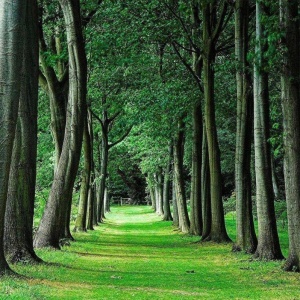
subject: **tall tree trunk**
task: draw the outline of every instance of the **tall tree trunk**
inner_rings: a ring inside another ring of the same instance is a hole
[[[245,251],[248,253],[254,253],[257,246],[257,240],[255,232],[252,213],[251,176],[250,168],[251,160],[251,145],[253,117],[253,95],[251,91],[251,81],[249,71],[249,64],[247,63],[248,45],[249,0],[237,0],[235,3],[235,53],[238,64],[236,73],[237,91],[237,123],[236,144],[235,167],[236,212],[237,216],[236,223],[237,231],[236,238],[236,242],[233,247],[233,251]]]
[[[206,130],[205,123],[203,124],[202,147],[202,155],[201,178],[201,188],[202,210],[203,227],[202,236],[202,240],[204,240],[209,236],[211,228],[211,217],[212,219],[211,210],[210,187],[209,161],[208,156],[208,150],[206,134]]]
[[[179,219],[178,210],[176,194],[176,185],[177,185],[175,173],[174,169],[173,170],[172,190],[172,195],[173,213],[173,226],[178,227],[179,227]],[[173,154],[174,159],[175,158],[175,154]]]
[[[104,197],[104,209],[105,213],[107,213],[111,212],[110,209],[110,202],[108,190],[109,189],[105,188]]]
[[[200,95],[202,98],[203,92],[202,88],[200,85],[200,80],[202,73],[203,61],[200,50],[196,45],[193,45],[193,58],[192,71],[193,73],[199,88],[199,98],[194,105],[192,113],[193,131],[192,163],[191,186],[190,206],[191,206],[190,216],[191,220],[190,230],[190,234],[195,235],[202,235],[203,226],[201,200],[201,171],[202,149],[202,140],[203,126],[202,115],[201,100]],[[200,6],[200,2],[192,1],[191,4],[191,17],[193,25],[192,34],[193,40],[196,40],[200,36],[201,21],[199,15],[201,11]]]
[[[26,21],[27,27],[25,32],[23,62],[22,70],[23,78],[21,85],[18,120],[15,136],[10,173],[5,221],[4,245],[6,258],[12,263],[19,262],[37,262],[41,261],[34,252],[32,236],[35,192],[36,172],[37,138],[37,114],[38,92],[38,50],[37,27],[38,23],[37,12],[37,5],[36,1],[31,1],[27,4],[26,15]]]
[[[173,152],[173,143],[171,142],[169,146],[169,158],[165,171],[164,179],[163,196],[163,209],[164,213],[163,218],[164,221],[170,221],[174,220],[172,218],[170,206],[170,194],[171,180],[170,178],[172,166]]]
[[[50,247],[59,248],[60,233],[65,221],[65,213],[68,208],[68,201],[71,197],[80,157],[81,148],[83,133],[83,121],[86,114],[86,79],[87,75],[86,60],[83,38],[81,28],[80,7],[79,0],[69,1],[71,0],[59,0],[64,15],[66,27],[69,58],[69,73],[70,83],[66,126],[63,147],[58,166],[55,174],[53,183],[49,198],[42,218],[34,240],[34,246],[38,248],[45,247]]]
[[[155,193],[155,189],[152,185],[154,184],[150,182],[149,184],[148,182],[149,187],[151,202],[151,207],[155,212],[156,210],[156,200]]]
[[[187,208],[185,189],[183,174],[183,166],[184,144],[184,121],[181,119],[178,123],[178,131],[177,136],[175,141],[174,154],[174,169],[176,180],[176,196],[178,212],[179,220],[179,228],[184,234],[189,232],[190,223]]]
[[[108,145],[108,137],[106,133],[105,136],[103,132],[103,136],[101,146],[101,167],[100,172],[99,193],[98,197],[99,196],[97,205],[98,209],[97,216],[98,214],[97,221],[101,223],[104,216],[104,200],[105,188],[107,176],[108,156],[108,150],[109,152]]]
[[[157,192],[156,201],[157,199],[156,208],[156,213],[161,216],[165,215],[164,214],[163,207],[163,192],[164,178],[162,172],[162,168],[160,167],[158,172],[157,173],[157,181],[156,186]]]
[[[91,176],[91,181],[88,193],[88,200],[87,219],[87,230],[94,230],[94,222],[95,200],[95,196],[93,180],[94,179],[93,173]]]
[[[210,182],[212,222],[210,234],[205,240],[211,240],[215,242],[227,242],[231,241],[227,234],[225,226],[224,214],[222,198],[222,183],[220,159],[220,152],[218,142],[215,116],[214,81],[214,73],[213,66],[215,59],[216,52],[215,51],[215,38],[211,36],[212,32],[213,21],[216,17],[215,6],[217,4],[205,4],[203,8],[203,41],[204,45],[203,47],[204,51],[203,60],[203,79],[204,87],[205,109],[205,119],[207,135],[210,175]]]
[[[203,227],[202,213],[201,200],[201,181],[202,147],[202,137],[203,125],[202,116],[201,103],[197,103],[193,109],[193,139],[192,162],[192,167],[191,190],[191,199],[190,201],[191,209],[190,215],[191,221],[190,229],[189,234],[201,236]]]
[[[26,71],[33,72],[32,82],[24,72],[27,65],[30,51],[34,54],[37,48],[30,36],[26,30],[32,33],[36,25],[37,19],[33,12],[36,7],[36,1],[3,1],[0,8],[0,38],[2,42],[0,46],[0,63],[1,67],[0,72],[1,89],[0,98],[0,134],[1,138],[0,145],[0,154],[1,158],[0,165],[0,275],[11,273],[8,265],[4,256],[4,248],[5,242],[4,238],[5,218],[5,214],[8,192],[9,175],[12,159],[12,153],[20,98],[23,90],[33,88],[32,95],[33,104],[36,100],[35,95],[37,90],[35,86],[26,86],[34,83],[37,65],[33,63]],[[21,60],[26,58],[26,63]],[[27,79],[22,82],[23,77]],[[32,63],[37,56],[34,56]]]
[[[81,231],[86,232],[87,217],[88,197],[90,188],[91,166],[92,157],[91,156],[91,138],[89,133],[88,122],[87,118],[85,121],[83,138],[84,160],[84,165],[81,183],[80,198],[78,208],[78,214],[75,222],[75,226],[73,231]]]
[[[273,191],[275,199],[279,199],[280,194],[279,193],[279,189],[277,177],[275,169],[275,164],[273,151],[271,149],[271,167],[272,177],[272,181]]]
[[[284,58],[282,66],[282,102],[284,122],[284,163],[285,185],[287,206],[288,222],[289,244],[289,254],[285,266],[285,270],[292,271],[300,271],[300,239],[299,235],[300,229],[300,141],[300,121],[299,117],[300,105],[300,64],[299,60],[300,54],[299,9],[299,1],[293,1],[281,0],[281,21],[285,36],[285,49]]]
[[[257,249],[255,253],[255,257],[266,260],[282,259],[283,256],[281,252],[277,230],[274,205],[274,197],[272,183],[270,152],[270,146],[268,142],[269,136],[269,104],[268,81],[268,74],[263,70],[264,62],[263,54],[266,50],[266,45],[263,41],[263,27],[260,19],[263,17],[262,4],[259,0],[256,3],[256,56],[257,56],[254,67],[254,133],[255,155],[256,189],[256,198],[259,236]]]
[[[24,56],[25,45],[24,41],[26,36],[26,44],[30,42],[27,40],[28,36],[25,32],[28,25],[31,31],[36,18],[28,19],[27,9],[33,9],[34,1],[30,1],[27,3],[23,1],[14,1],[0,0],[0,7],[0,74],[1,89],[0,98],[0,135],[1,139],[0,144],[0,154],[1,158],[0,165],[0,275],[12,273],[11,272],[4,256],[4,238],[5,214],[8,190],[8,186],[12,152],[20,97],[21,93],[21,88],[24,84],[22,71],[22,59]]]

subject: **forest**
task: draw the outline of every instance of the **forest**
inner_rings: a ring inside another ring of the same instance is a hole
[[[253,267],[264,266],[283,276],[300,272],[300,0],[295,0],[87,0],[0,0],[0,247],[0,276],[8,289],[14,289],[12,282],[30,272],[34,274],[52,264],[50,252],[55,258],[75,250],[80,244],[107,238],[108,245],[119,225],[125,238],[131,236],[138,246],[138,227],[143,220],[149,227],[148,237],[158,238],[159,232],[172,233],[171,243],[181,251],[183,238],[194,250],[221,251],[225,259],[230,255],[230,266],[238,258],[253,261]],[[74,297],[44,298],[33,292],[27,299],[78,299]],[[171,299],[161,297],[140,294],[136,299]],[[254,297],[233,295],[235,299],[259,299],[259,293]],[[113,296],[109,299],[132,299],[133,295]],[[167,242],[162,240],[152,247],[167,247]],[[200,295],[190,293],[191,299],[199,299]],[[201,263],[201,253],[193,258]],[[121,249],[113,255],[122,257]],[[85,299],[100,299],[93,295]],[[275,294],[268,299],[278,299]],[[123,277],[112,275],[115,280]]]

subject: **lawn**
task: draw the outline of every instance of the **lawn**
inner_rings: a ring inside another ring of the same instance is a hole
[[[199,238],[182,235],[171,226],[171,222],[164,222],[146,206],[124,206],[120,207],[112,207],[112,213],[108,214],[104,224],[87,233],[78,233],[74,234],[76,241],[70,246],[65,246],[61,251],[47,250],[38,250],[38,254],[47,264],[34,266],[22,265],[16,265],[12,267],[24,278],[1,278],[0,285],[0,299],[39,299],[171,299],[299,299],[299,283],[300,275],[296,273],[285,273],[281,269],[282,262],[265,262],[253,261],[250,256],[243,254],[235,254],[231,252],[231,244],[221,245],[210,243],[199,243]],[[234,231],[235,223],[233,215],[228,215],[226,221],[230,236],[234,238]],[[287,253],[287,236],[284,228],[280,228],[280,236],[285,256]]]

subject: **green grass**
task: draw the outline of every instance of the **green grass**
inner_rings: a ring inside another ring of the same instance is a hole
[[[180,234],[172,228],[170,222],[162,222],[159,217],[152,213],[149,207],[124,207],[112,207],[112,213],[108,214],[105,222],[94,231],[83,234],[74,234],[76,241],[69,247],[64,247],[62,251],[44,250],[39,250],[38,255],[49,264],[35,266],[13,265],[13,269],[26,277],[22,279],[10,278],[1,278],[0,285],[0,299],[90,299],[215,299],[299,299],[299,274],[282,272],[281,268],[282,262],[267,262],[252,261],[249,255],[231,253],[231,244],[221,245],[210,243],[198,243],[198,238]],[[226,221],[230,236],[234,238],[235,219],[231,214]],[[281,228],[280,236],[285,255],[287,252],[287,236],[285,230]]]

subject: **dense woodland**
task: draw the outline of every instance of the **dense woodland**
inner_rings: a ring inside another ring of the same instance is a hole
[[[163,220],[169,221],[183,233],[197,236],[204,242],[233,243],[232,250],[250,253],[259,260],[283,260],[275,219],[282,218],[288,222],[289,254],[284,263],[284,270],[300,271],[300,58],[299,0],[218,0],[127,0],[58,0],[1,0],[0,11],[0,157],[0,274],[13,274],[8,265],[19,262],[43,263],[33,249],[48,247],[60,249],[61,245],[72,239],[72,231],[85,232],[101,225],[110,209],[111,198],[130,197],[133,204],[150,204]],[[233,242],[227,235],[224,215],[228,210],[235,211],[237,235]],[[255,221],[259,228],[255,232]]]

